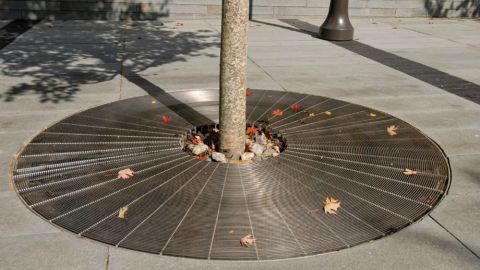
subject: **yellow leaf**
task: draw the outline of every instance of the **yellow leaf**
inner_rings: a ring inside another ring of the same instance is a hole
[[[118,214],[118,218],[123,219],[127,219],[128,211],[128,206],[124,206],[126,207],[121,207],[119,210]]]
[[[408,176],[416,175],[417,173],[416,171],[406,168],[404,172],[402,173]]]
[[[324,112],[324,114],[328,116],[332,115],[332,112],[328,111]]]
[[[371,117],[376,117],[377,116],[376,113],[372,112],[370,112],[369,115]]]
[[[394,136],[398,134],[397,133],[396,131],[397,131],[399,127],[398,125],[391,125],[387,127],[387,132],[390,136]]]
[[[341,201],[338,200],[333,198],[327,197],[325,201],[323,202],[324,204],[324,212],[327,214],[332,214],[336,215],[337,214],[336,210],[340,207]]]

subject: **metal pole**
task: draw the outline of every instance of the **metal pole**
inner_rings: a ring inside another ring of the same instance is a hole
[[[320,28],[319,33],[319,37],[326,40],[337,41],[346,41],[353,40],[353,35],[354,29],[350,22],[348,14],[348,0],[331,0],[328,15],[325,21]]]

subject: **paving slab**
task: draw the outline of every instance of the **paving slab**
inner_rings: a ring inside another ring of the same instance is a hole
[[[449,194],[431,215],[439,223],[468,247],[471,251],[475,253],[477,257],[480,257],[480,232],[478,229],[480,225],[480,211],[478,211],[480,203],[480,197],[478,196],[478,192],[480,184],[477,183],[476,193],[463,194],[459,195]],[[480,163],[479,159],[477,160],[477,167]],[[480,266],[480,261],[478,265]]]
[[[29,270],[48,269],[52,270],[56,269],[61,270],[67,269],[76,270],[98,270],[106,268],[108,255],[107,247],[86,240],[78,239],[78,237],[65,233],[48,233],[42,234],[28,235],[0,238],[0,263],[3,269],[16,269]]]
[[[452,170],[452,176],[453,182],[449,190],[448,194],[453,196],[472,195],[478,195],[480,191],[480,180],[478,176],[480,175],[480,155],[457,155],[449,158]]]
[[[32,235],[39,234],[60,232],[61,231],[38,216],[31,213],[29,209],[20,201],[14,192],[6,191],[2,191],[0,194],[0,202],[2,206],[0,209],[0,214],[2,218],[0,222],[0,231],[2,231],[0,238],[12,237],[26,235]]]

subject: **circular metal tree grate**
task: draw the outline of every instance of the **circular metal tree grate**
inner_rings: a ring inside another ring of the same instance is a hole
[[[131,249],[168,255],[208,259],[251,260],[279,259],[324,253],[349,247],[390,234],[416,221],[431,210],[445,194],[449,181],[449,167],[444,154],[431,140],[410,125],[389,115],[357,105],[323,97],[274,91],[254,91],[248,98],[248,122],[267,122],[287,138],[288,148],[278,157],[246,165],[228,164],[200,161],[181,151],[178,135],[218,119],[218,92],[213,90],[179,92],[157,96],[157,101],[148,96],[119,101],[73,115],[46,129],[25,146],[14,162],[13,181],[21,197],[32,210],[59,226],[88,238]],[[326,215],[321,208],[327,196],[342,201],[337,215]],[[257,242],[250,247],[241,247],[239,240],[247,234],[253,234]],[[134,170],[136,175],[128,179],[117,179],[118,171],[127,168]],[[128,207],[128,219],[120,219],[118,215],[120,207]],[[397,126],[396,135],[386,133],[389,126]],[[282,116],[271,115],[276,108],[284,111]],[[303,109],[296,111],[289,107],[296,103]],[[164,124],[161,116],[171,117],[171,122]],[[412,170],[417,174],[407,175],[406,169]]]

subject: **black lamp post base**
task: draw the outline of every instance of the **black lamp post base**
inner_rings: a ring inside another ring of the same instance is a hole
[[[337,41],[346,41],[353,40],[353,33],[354,29],[349,20],[348,13],[348,0],[331,0],[328,15],[324,23],[320,26],[319,37],[326,40]]]

